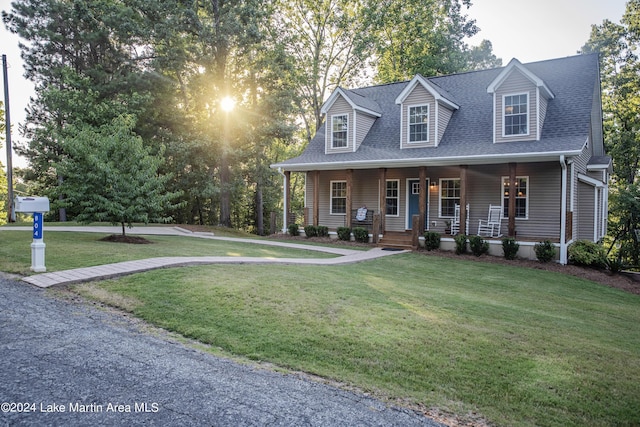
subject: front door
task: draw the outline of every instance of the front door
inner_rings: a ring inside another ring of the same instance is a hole
[[[412,216],[419,214],[419,179],[409,179],[407,182],[407,207],[406,230],[412,230]],[[425,211],[425,229],[428,229],[429,225],[429,211],[428,207],[429,203],[428,191],[429,187],[429,180],[427,177],[426,183],[427,193]]]

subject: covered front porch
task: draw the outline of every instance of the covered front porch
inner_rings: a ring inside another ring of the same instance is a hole
[[[571,241],[573,234],[573,204],[568,202],[572,196],[573,187],[567,184],[569,171],[557,162],[512,163],[429,166],[418,166],[403,168],[382,168],[306,171],[304,221],[297,220],[302,225],[323,225],[334,231],[339,227],[355,227],[361,225],[354,213],[364,206],[372,216],[371,224],[367,224],[372,241],[376,242],[392,233],[402,233],[419,237],[427,230],[441,233],[444,243],[451,233],[451,224],[454,220],[454,205],[470,207],[459,211],[459,224],[469,224],[459,232],[470,235],[477,234],[480,220],[487,220],[490,205],[499,206],[501,211],[501,236],[516,238],[524,243],[551,240],[561,248]],[[290,207],[290,172],[285,172],[285,203]],[[285,219],[285,224],[290,223],[290,217]]]

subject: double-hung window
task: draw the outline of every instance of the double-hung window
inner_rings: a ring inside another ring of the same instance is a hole
[[[440,179],[440,217],[455,217],[455,205],[460,203],[460,178],[455,178],[451,179]]]
[[[516,177],[515,184],[513,190],[515,193],[515,218],[525,219],[528,218],[528,177]],[[509,209],[509,195],[512,188],[509,177],[502,177],[503,205],[503,217],[508,219]]]
[[[411,143],[428,142],[429,138],[428,133],[429,135],[429,109],[428,105],[422,105],[420,106],[414,106],[408,107],[409,118],[408,125],[408,141]]]
[[[348,146],[347,136],[348,134],[348,114],[338,115],[332,116],[332,131],[331,135],[332,139],[332,143],[331,144],[332,148],[343,148]]]
[[[346,181],[331,181],[331,187],[330,208],[331,214],[346,214],[347,185]]]
[[[504,96],[504,136],[523,135],[529,135],[528,124],[528,94],[519,94],[517,95],[512,95]]]
[[[387,180],[386,185],[385,214],[392,216],[398,216],[399,212],[399,180]]]

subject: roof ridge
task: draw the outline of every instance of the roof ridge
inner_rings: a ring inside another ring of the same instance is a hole
[[[394,85],[407,84],[411,81],[410,80],[406,80],[404,81],[397,82],[383,83],[375,84],[367,86],[363,86],[355,88],[349,89],[348,90],[352,91],[356,91],[358,90],[375,88]]]

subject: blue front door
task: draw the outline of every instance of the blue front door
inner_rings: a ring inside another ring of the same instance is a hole
[[[419,180],[417,179],[407,180],[408,193],[407,204],[407,229],[412,229],[412,216],[419,214]],[[428,211],[429,213],[428,204],[429,204],[428,189],[429,180],[427,178],[426,183],[427,193],[425,211],[425,229],[428,229]]]

